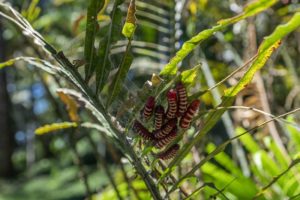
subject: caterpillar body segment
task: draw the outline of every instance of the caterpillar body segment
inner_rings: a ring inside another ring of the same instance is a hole
[[[136,133],[142,137],[147,140],[152,140],[154,139],[153,134],[146,129],[139,121],[135,120],[133,125],[133,129],[135,133]]]
[[[177,119],[175,118],[173,119],[172,119],[167,122],[166,123],[161,129],[157,130],[154,132],[154,136],[156,139],[160,139],[163,138],[169,134],[174,127],[176,127],[177,121]]]
[[[179,122],[181,128],[186,129],[190,127],[190,124],[193,118],[198,110],[198,109],[200,105],[200,101],[198,100],[194,100],[194,102],[193,100],[187,109],[187,111],[185,112],[183,117],[181,118],[180,123]]]
[[[168,135],[161,139],[156,139],[154,144],[156,148],[160,148],[159,149],[165,146],[170,143],[170,142],[176,138],[177,134],[177,127],[175,126]]]
[[[153,96],[149,96],[147,100],[143,110],[143,118],[146,120],[150,119],[150,118],[152,115],[155,105],[155,98]]]
[[[177,94],[175,90],[171,89],[167,94],[168,108],[166,115],[168,119],[172,119],[176,117],[177,109]]]
[[[187,92],[184,86],[181,82],[179,82],[176,84],[176,88],[178,99],[178,105],[177,116],[183,116],[187,109],[188,100],[187,96]]]
[[[162,126],[164,122],[163,123],[164,119],[164,109],[161,105],[157,105],[159,106],[156,106],[155,111],[155,119],[154,117],[155,130],[161,129]]]
[[[178,144],[175,144],[168,149],[158,154],[157,155],[158,158],[163,160],[167,160],[173,158],[177,153],[180,147]]]

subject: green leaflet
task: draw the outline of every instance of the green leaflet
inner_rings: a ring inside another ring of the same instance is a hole
[[[181,81],[183,84],[187,86],[188,85],[194,85],[199,72],[199,67],[200,69],[201,65],[198,65],[192,68],[193,69],[186,70],[181,73]]]
[[[218,25],[214,26],[210,29],[205,30],[199,33],[195,36],[189,40],[185,42],[181,48],[176,54],[163,69],[160,73],[160,75],[174,75],[176,74],[178,69],[177,68],[178,63],[182,61],[192,50],[204,40],[208,38],[214,34],[214,33],[223,29],[229,25],[230,25],[248,17],[255,15],[267,9],[273,5],[278,1],[276,0],[262,0],[260,1],[255,1],[247,6],[244,12],[234,17],[228,19],[222,20],[218,22]]]
[[[36,135],[41,135],[51,132],[61,130],[63,129],[74,128],[78,126],[78,124],[74,122],[62,122],[60,123],[54,123],[47,125],[45,125],[36,129],[35,132]]]
[[[106,107],[107,107],[113,102],[119,93],[122,87],[124,81],[126,77],[130,67],[133,60],[133,57],[129,49],[131,44],[130,40],[127,46],[126,51],[118,68],[117,74],[116,74],[110,87],[110,95],[108,99],[107,98]]]
[[[119,38],[120,34],[119,30],[121,29],[122,11],[118,8],[120,2],[118,2],[114,4],[114,7],[111,14],[111,18],[112,20],[108,31],[105,37],[100,40],[97,58],[96,75],[96,91],[99,92],[102,90],[107,80],[109,73],[111,69],[111,63],[109,59],[110,49],[111,44],[116,42],[120,37]]]
[[[95,57],[96,59],[95,48],[94,44],[95,40],[96,32],[98,24],[97,19],[97,15],[100,10],[104,6],[105,2],[104,0],[89,0],[89,5],[87,11],[86,32],[85,39],[84,52],[84,56],[87,63],[85,67],[85,77],[87,81],[90,77],[92,73],[95,68]]]

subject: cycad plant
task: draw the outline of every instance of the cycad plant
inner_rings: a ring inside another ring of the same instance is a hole
[[[85,24],[84,43],[72,63],[63,51],[58,50],[50,43],[30,24],[38,14],[37,3],[32,3],[27,12],[22,15],[6,2],[0,3],[0,14],[2,19],[6,19],[23,33],[31,46],[36,49],[40,57],[30,57],[24,56],[13,58],[0,64],[0,68],[22,61],[42,69],[56,77],[64,78],[63,87],[56,89],[57,94],[67,108],[68,116],[67,120],[42,126],[35,130],[36,136],[60,130],[67,133],[71,143],[70,147],[77,157],[79,167],[84,169],[76,145],[76,134],[88,138],[107,174],[112,185],[99,196],[90,190],[86,173],[82,177],[89,198],[167,199],[206,199],[210,198],[227,199],[280,199],[296,197],[299,192],[298,155],[291,153],[297,150],[285,150],[285,145],[277,138],[265,137],[261,146],[252,136],[267,124],[275,120],[288,125],[294,142],[287,143],[298,149],[298,135],[295,123],[281,119],[300,110],[299,108],[278,116],[269,114],[257,109],[247,107],[246,109],[256,111],[268,116],[269,118],[248,130],[238,129],[232,137],[216,145],[207,142],[210,137],[210,132],[220,120],[229,120],[228,111],[245,107],[232,106],[236,96],[250,84],[254,76],[267,62],[285,41],[287,35],[296,31],[300,24],[300,13],[294,10],[291,15],[286,15],[285,23],[276,25],[273,31],[264,37],[255,54],[234,70],[225,69],[220,81],[215,83],[209,64],[200,47],[204,41],[210,41],[216,35],[222,45],[222,32],[233,26],[240,26],[245,19],[251,18],[281,4],[276,0],[257,0],[246,5],[240,13],[232,17],[221,19],[211,28],[203,29],[189,39],[181,39],[193,33],[197,26],[181,37],[184,18],[189,11],[192,23],[197,24],[197,1],[125,1],[89,0],[84,22],[77,22]],[[89,133],[93,130],[98,132],[104,140],[110,142],[122,152],[123,158],[117,158],[124,173],[124,180],[121,184],[116,182],[102,155],[97,150],[97,145]],[[228,146],[233,147],[233,154],[240,156],[233,160],[228,154]],[[219,89],[223,89],[220,99],[213,94]],[[84,107],[87,112],[80,115],[79,106]],[[144,63],[157,66],[149,66],[143,70]],[[231,81],[241,71],[238,80]],[[200,1],[200,7],[208,2]],[[239,145],[238,140],[243,144],[244,148]],[[216,102],[206,106],[207,102]],[[225,85],[230,82],[231,86]]]

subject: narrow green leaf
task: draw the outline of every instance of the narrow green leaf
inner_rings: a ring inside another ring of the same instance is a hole
[[[288,124],[284,125],[286,126],[288,132],[289,132],[291,138],[291,142],[294,146],[295,145],[297,152],[300,152],[300,139],[299,128],[296,127],[292,125]],[[291,115],[287,117],[287,120],[290,122],[295,123],[295,120],[293,116]]]
[[[239,139],[245,147],[247,150],[253,154],[257,152],[261,149],[259,145],[258,145],[256,141],[254,141],[253,137],[250,135],[244,135],[244,136],[239,138]],[[245,129],[241,127],[237,127],[236,130],[236,134],[239,135],[246,131]]]
[[[107,32],[105,37],[100,40],[99,44],[98,55],[97,53],[96,80],[96,91],[99,92],[102,90],[107,80],[109,73],[111,69],[111,63],[109,58],[110,50],[111,45],[120,39],[121,22],[122,18],[122,13],[120,9],[117,7],[124,1],[116,1],[114,5],[113,9],[111,13],[111,23],[108,32]]]
[[[113,102],[119,93],[122,87],[124,81],[130,68],[131,64],[133,60],[133,57],[129,50],[131,42],[129,41],[128,45],[127,46],[126,51],[118,68],[118,69],[117,73],[113,79],[112,85],[110,87],[110,95],[108,99],[107,98],[106,107],[107,107]]]
[[[238,15],[231,18],[226,19],[218,21],[218,24],[225,25],[226,25],[238,22],[239,21],[246,18],[257,14],[258,13],[263,11],[274,5],[277,1],[278,0],[256,0],[249,4],[244,7],[244,11],[243,13]]]
[[[232,174],[238,177],[243,177],[243,174],[240,169],[232,159],[224,152],[220,152],[219,154],[214,157],[214,159]],[[206,151],[209,153],[213,151],[217,147],[214,144],[210,143],[209,143],[206,148]]]
[[[98,24],[97,19],[97,15],[100,10],[104,6],[105,2],[104,0],[89,0],[89,3],[87,11],[86,31],[85,40],[84,53],[85,59],[87,63],[85,67],[85,76],[87,81],[90,77],[95,67],[95,57],[96,59],[95,48],[94,44],[95,40],[96,32]]]
[[[285,24],[277,26],[275,30],[272,34],[267,37],[265,37],[263,43],[260,45],[259,52],[263,52],[270,48],[274,43],[282,38],[291,32],[297,29],[300,25],[300,12],[296,12],[290,20]]]
[[[208,38],[218,31],[219,31],[230,25],[248,17],[255,15],[267,9],[273,5],[278,1],[276,0],[257,0],[259,1],[255,1],[247,6],[243,13],[231,18],[219,21],[218,25],[214,26],[210,29],[205,30],[199,33],[195,36],[189,40],[185,42],[181,48],[176,54],[163,69],[160,73],[160,75],[174,75],[176,74],[178,69],[177,68],[178,63],[182,61],[192,50],[204,40]]]

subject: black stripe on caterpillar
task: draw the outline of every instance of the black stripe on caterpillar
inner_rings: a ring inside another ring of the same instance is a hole
[[[177,122],[177,118],[173,118],[175,119],[172,119],[167,122],[166,123],[161,129],[157,130],[154,131],[154,136],[156,139],[160,139],[163,138],[168,135],[175,126],[176,126]]]
[[[187,109],[187,110],[182,118],[181,117],[180,124],[179,122],[181,128],[186,129],[190,127],[190,124],[200,105],[200,101],[199,100],[196,100],[192,101],[188,108]]]
[[[177,95],[175,90],[171,89],[167,94],[168,108],[166,115],[168,119],[171,119],[176,117],[177,107]]]
[[[176,84],[176,88],[178,99],[178,105],[177,116],[183,116],[187,109],[187,106],[188,102],[186,89],[182,83],[183,82],[179,82]]]
[[[156,139],[154,145],[155,147],[160,149],[161,148],[167,145],[173,140],[176,138],[177,134],[177,127],[175,126],[167,136],[161,139]]]
[[[143,138],[147,140],[152,140],[154,139],[153,134],[146,129],[138,120],[135,120],[133,126],[133,128],[134,132],[141,136]]]
[[[178,144],[175,144],[173,145],[168,149],[158,154],[157,153],[157,158],[164,160],[167,160],[173,158],[177,153],[180,147]]]
[[[162,125],[163,125],[164,117],[164,109],[161,105],[157,105],[159,106],[156,106],[155,111],[155,116],[154,120],[155,126],[155,130],[161,129]]]
[[[146,120],[148,120],[151,116],[153,112],[155,105],[155,98],[152,96],[148,97],[148,98],[145,105],[143,109],[143,118]]]

